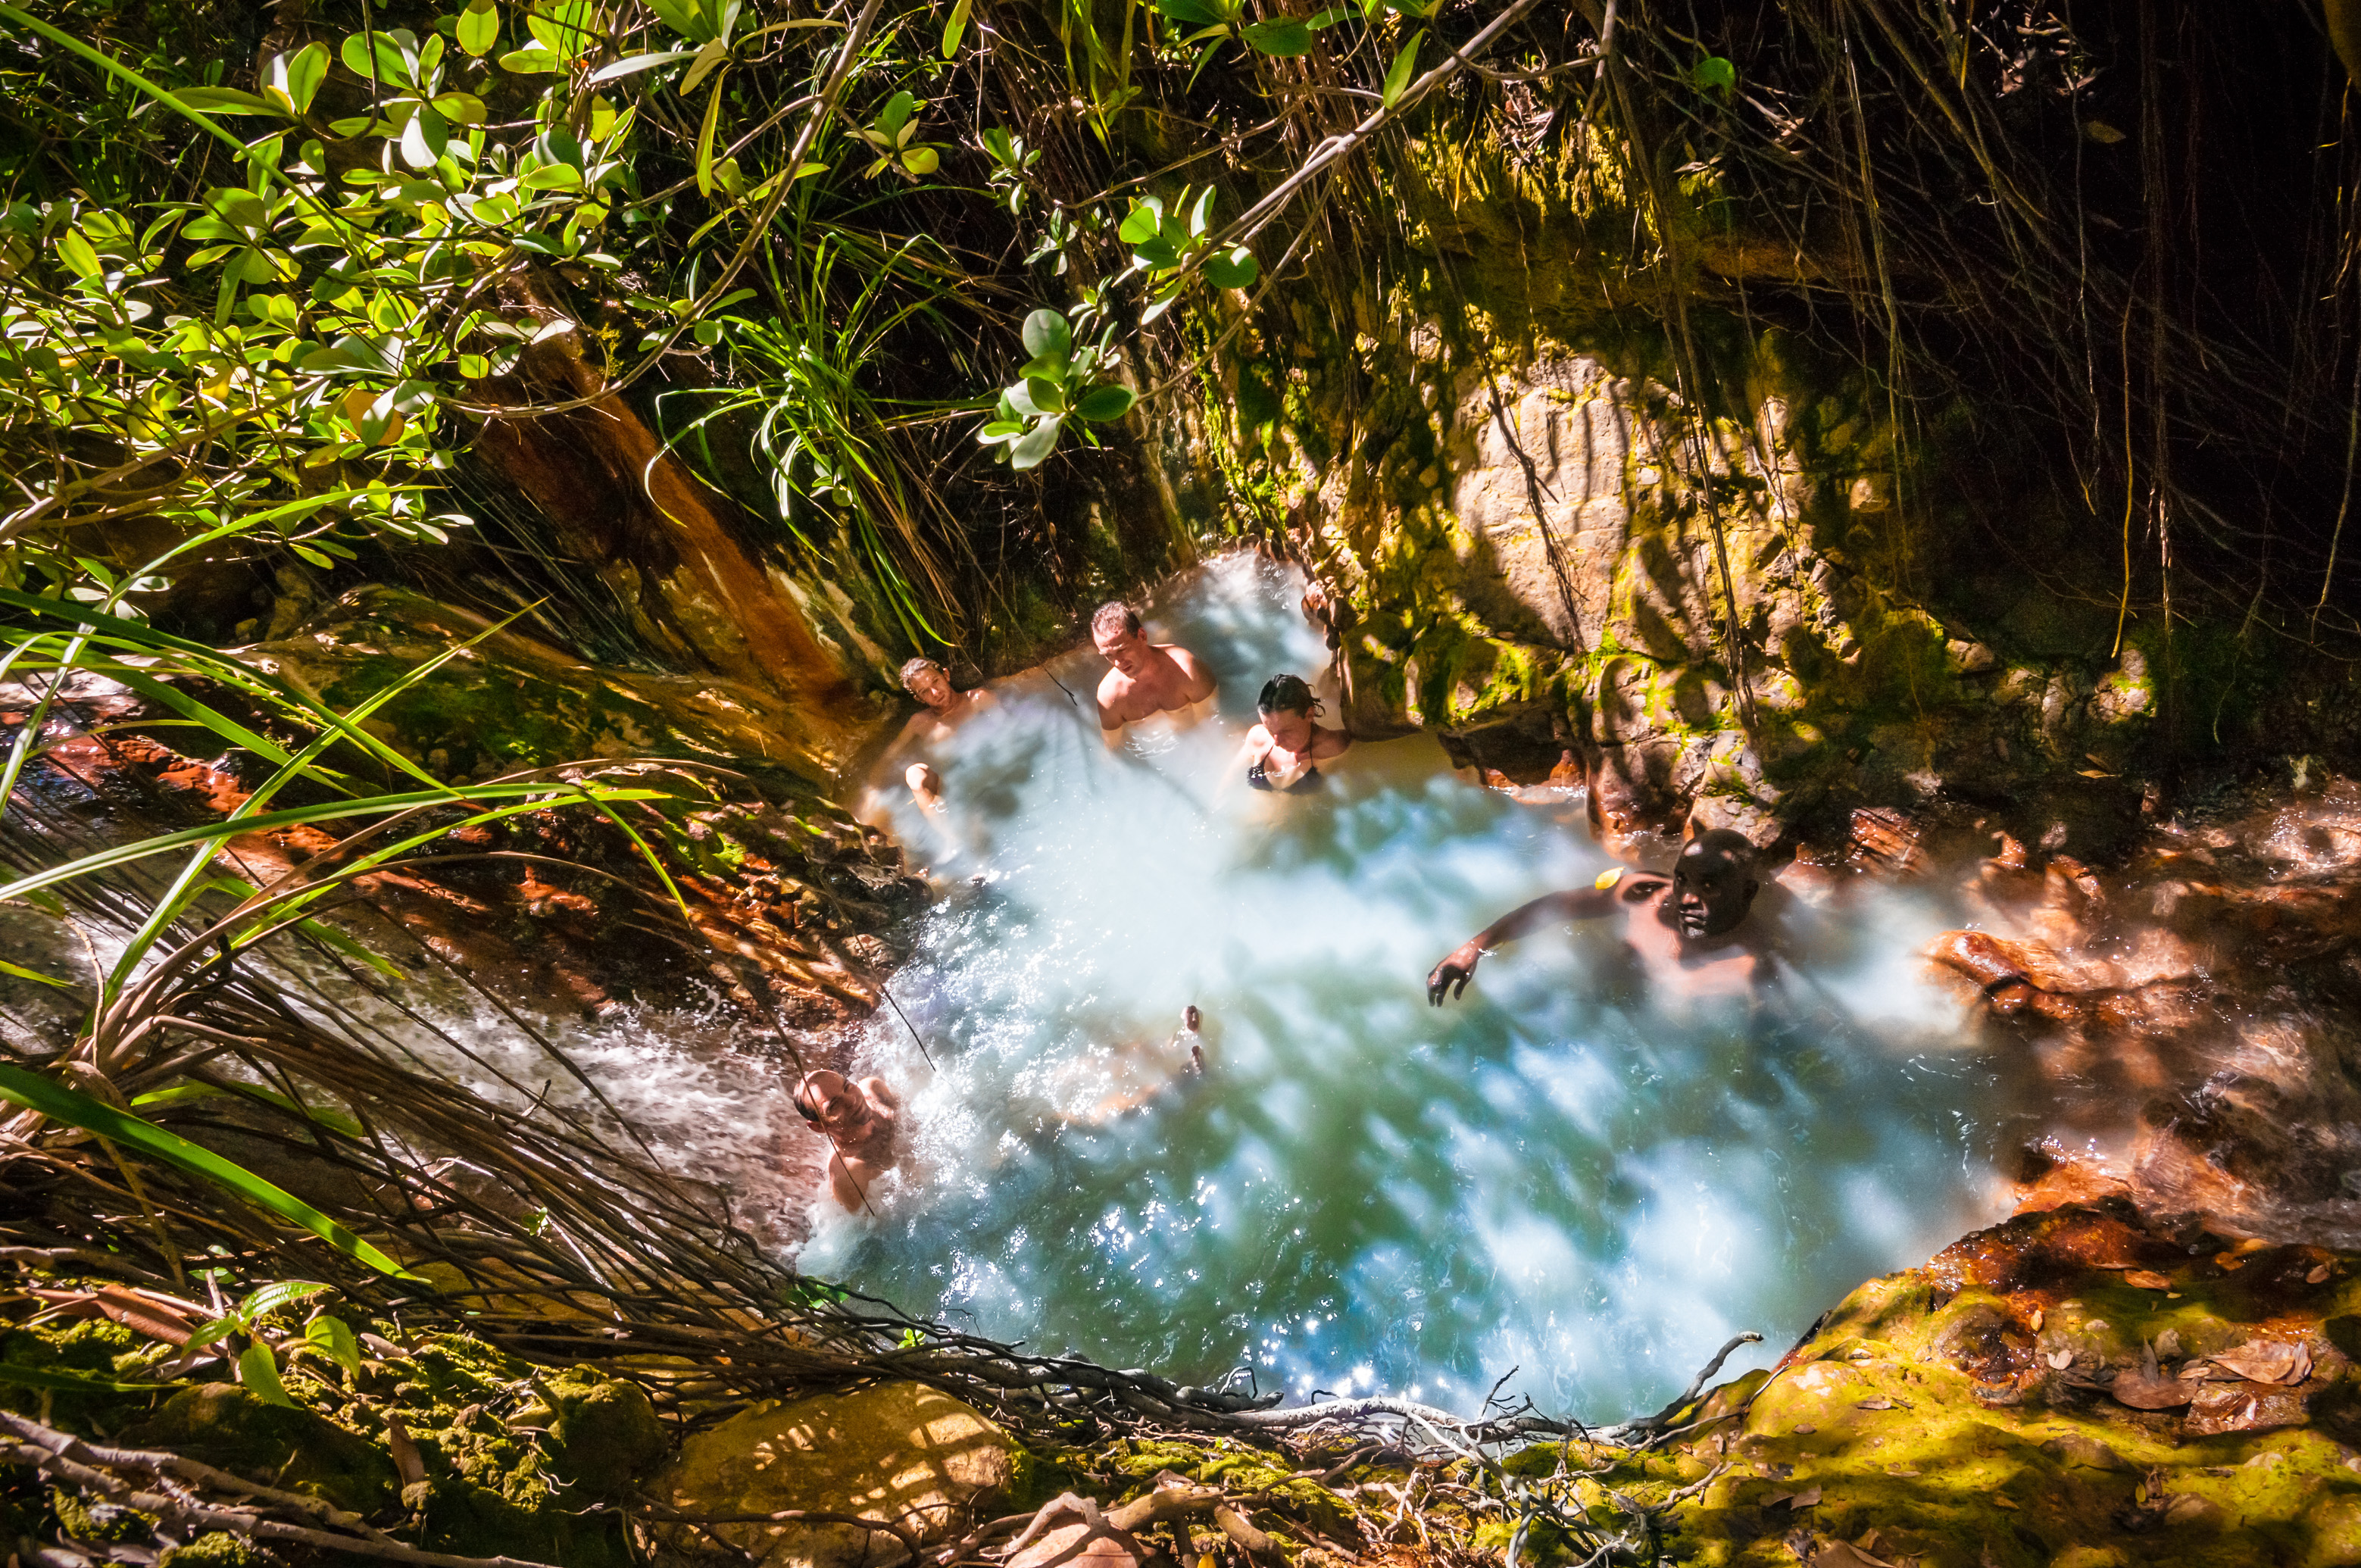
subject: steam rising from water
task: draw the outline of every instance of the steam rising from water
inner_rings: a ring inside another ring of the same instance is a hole
[[[955,884],[893,989],[934,1055],[931,1070],[890,1011],[870,1030],[862,1058],[909,1098],[913,1158],[870,1195],[875,1216],[821,1216],[802,1266],[994,1336],[1202,1379],[1250,1362],[1264,1390],[1400,1391],[1470,1409],[1500,1375],[1547,1406],[1599,1415],[1661,1402],[1738,1329],[1764,1331],[1763,1363],[1850,1284],[1914,1261],[1996,1213],[1997,1067],[1967,1047],[1954,1009],[1921,984],[1918,948],[1958,918],[1928,894],[1881,892],[1842,914],[1758,904],[1786,952],[1781,1025],[1652,996],[1607,925],[1528,939],[1487,960],[1464,1001],[1433,1011],[1422,992],[1428,966],[1490,918],[1541,892],[1587,883],[1609,861],[1583,831],[1579,792],[1534,806],[1468,784],[1425,737],[1356,747],[1312,797],[1258,795],[1230,775],[1255,692],[1272,673],[1318,674],[1328,653],[1294,609],[1299,580],[1243,556],[1210,566],[1152,616],[1151,632],[1194,649],[1220,675],[1220,721],[1106,753],[1089,701],[1101,665],[1085,652],[1053,667],[1065,686],[1018,685],[937,757],[953,806],[940,820],[896,804],[902,839]],[[1173,1033],[1184,1003],[1202,1006],[1209,1075],[1188,1080]]]

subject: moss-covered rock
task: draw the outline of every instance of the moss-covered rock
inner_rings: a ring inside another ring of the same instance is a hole
[[[121,1435],[128,1445],[165,1448],[233,1473],[319,1498],[337,1508],[367,1517],[383,1513],[400,1503],[400,1481],[391,1459],[380,1447],[311,1410],[269,1404],[236,1384],[206,1384],[175,1394],[147,1421]]]
[[[2262,1565],[2361,1563],[2361,1453],[2353,1364],[2333,1329],[2361,1309],[2361,1258],[2305,1247],[2240,1245],[2201,1232],[2159,1230],[2126,1207],[2071,1208],[2018,1218],[1965,1239],[1926,1266],[1864,1285],[1824,1318],[1777,1368],[1719,1388],[1698,1409],[1701,1434],[1665,1458],[1624,1459],[1597,1483],[1664,1497],[1680,1486],[1698,1488],[1673,1509],[1680,1561],[1709,1564],[1785,1564],[1840,1541],[1880,1560],[1942,1568],[2125,1564]]]

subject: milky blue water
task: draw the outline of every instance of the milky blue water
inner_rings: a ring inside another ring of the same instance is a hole
[[[912,1155],[853,1218],[822,1211],[801,1266],[979,1333],[1200,1380],[1246,1365],[1264,1391],[1401,1392],[1471,1411],[1497,1379],[1553,1409],[1604,1420],[1669,1398],[1730,1333],[1761,1330],[1764,1365],[1856,1282],[1923,1258],[2005,1207],[1990,1161],[2008,1142],[2001,1066],[1971,1047],[1952,1004],[1924,982],[1920,948],[1958,918],[1933,895],[1886,891],[1833,908],[1767,894],[1756,911],[1763,939],[1782,950],[1780,993],[1766,1009],[1686,1003],[1653,987],[1605,923],[1534,936],[1488,959],[1463,1002],[1431,1009],[1422,984],[1432,963],[1495,916],[1544,891],[1587,884],[1612,861],[1586,834],[1578,790],[1512,798],[1456,773],[1425,737],[1356,746],[1311,798],[1249,793],[1234,759],[1258,686],[1275,672],[1322,673],[1328,653],[1294,606],[1301,581],[1257,558],[1235,557],[1173,586],[1149,626],[1207,658],[1222,682],[1214,719],[1111,753],[1099,740],[1089,696],[1104,665],[1085,651],[1051,666],[1075,700],[1043,678],[1020,682],[936,753],[950,808],[930,818],[890,789],[877,802],[949,889],[893,991],[932,1053],[931,1068],[890,1010],[873,1023],[860,1056],[907,1097]],[[1189,1078],[1174,1032],[1184,1003],[1201,1007],[1207,1074]]]

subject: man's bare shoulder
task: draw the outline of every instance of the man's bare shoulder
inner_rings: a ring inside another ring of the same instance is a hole
[[[1159,649],[1171,657],[1181,672],[1191,693],[1200,696],[1209,693],[1215,684],[1214,678],[1205,664],[1191,651],[1178,644],[1162,644]]]

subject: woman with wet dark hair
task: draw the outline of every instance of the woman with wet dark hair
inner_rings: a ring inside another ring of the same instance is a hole
[[[1288,674],[1275,676],[1263,686],[1257,702],[1261,721],[1250,730],[1244,750],[1248,786],[1258,790],[1292,794],[1309,793],[1319,786],[1320,776],[1316,763],[1339,756],[1352,744],[1348,734],[1312,722],[1324,707],[1301,677]]]

